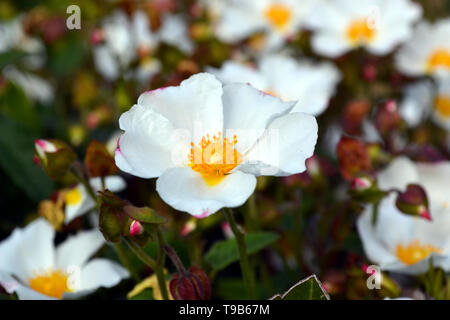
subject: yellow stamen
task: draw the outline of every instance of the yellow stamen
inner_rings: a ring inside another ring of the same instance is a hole
[[[235,135],[232,142],[226,138],[222,138],[222,135],[219,131],[218,136],[214,135],[212,141],[209,136],[203,137],[200,143],[196,146],[191,141],[191,148],[189,156],[189,166],[195,171],[200,173],[208,185],[214,186],[221,182],[225,176],[231,172],[236,166],[242,162],[242,156],[235,148],[237,140]]]
[[[444,117],[450,117],[450,96],[446,96],[442,95],[441,96],[437,96],[435,100],[435,108],[438,113]]]
[[[375,37],[375,28],[369,26],[367,19],[357,19],[350,23],[347,29],[347,37],[352,44],[357,45],[366,43],[370,43]]]
[[[290,8],[285,5],[279,3],[275,3],[270,5],[266,8],[266,9],[264,13],[267,20],[276,28],[281,30],[286,28],[292,18],[292,12]]]
[[[428,72],[431,73],[435,71],[436,69],[441,68],[445,68],[450,69],[450,50],[448,49],[438,49],[431,54],[428,60],[427,69]]]
[[[399,260],[408,265],[414,264],[425,259],[432,253],[440,253],[443,251],[439,248],[435,247],[431,245],[421,245],[419,241],[417,240],[412,242],[405,246],[398,244],[396,248],[396,254]]]
[[[60,270],[51,270],[51,269],[44,272],[36,272],[34,278],[29,278],[29,284],[32,289],[45,295],[60,299],[62,298],[65,292],[70,292],[68,285],[68,274],[67,274]]]
[[[82,198],[82,194],[79,188],[73,188],[73,189],[68,191],[65,195],[65,199],[66,205],[74,205],[79,204]]]

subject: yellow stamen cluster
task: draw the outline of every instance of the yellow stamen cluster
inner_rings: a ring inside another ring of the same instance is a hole
[[[218,135],[214,135],[211,140],[209,136],[203,137],[197,147],[192,141],[189,157],[189,166],[195,171],[201,173],[205,181],[212,186],[217,184],[238,165],[242,162],[242,156],[235,148],[237,141],[236,135],[234,136],[232,141],[227,138],[222,138],[222,135],[219,131]]]
[[[441,116],[446,117],[450,117],[450,96],[449,96],[439,95],[441,96],[437,96],[435,100],[435,108],[436,110]]]
[[[29,284],[32,289],[45,295],[56,298],[61,299],[65,292],[70,292],[68,285],[68,274],[67,274],[60,270],[48,270],[44,272],[37,272],[34,278],[29,279]]]
[[[281,30],[286,28],[292,18],[292,10],[288,7],[282,4],[278,3],[274,3],[274,4],[269,5],[266,9],[264,13],[267,20],[276,28]]]
[[[352,44],[356,45],[371,42],[375,36],[375,28],[369,26],[367,19],[357,19],[350,23],[347,29],[347,37]]]
[[[399,243],[396,248],[396,254],[399,260],[408,265],[414,264],[425,259],[432,253],[440,253],[443,251],[439,248],[435,247],[431,245],[421,245],[419,241],[417,240],[412,242],[405,246]]]
[[[446,49],[438,49],[431,54],[428,60],[427,69],[428,72],[431,73],[435,71],[436,69],[441,68],[445,68],[450,69],[450,50]]]
[[[68,191],[65,195],[65,199],[66,205],[75,205],[81,202],[82,198],[82,194],[79,188],[76,187]]]

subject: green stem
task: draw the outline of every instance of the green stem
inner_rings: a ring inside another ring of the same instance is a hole
[[[251,268],[248,254],[247,253],[244,234],[238,229],[234,216],[231,209],[224,209],[223,211],[226,218],[236,239],[239,251],[241,270],[242,270],[243,278],[249,299],[256,299],[255,283],[255,279],[253,271]]]
[[[114,247],[119,258],[122,263],[129,271],[133,280],[137,282],[139,281],[139,277],[136,272],[136,271],[129,260],[126,253],[124,248],[121,242],[114,244]]]
[[[154,270],[156,270],[156,266],[157,264],[155,260],[148,256],[142,248],[137,244],[136,243],[125,238],[123,238],[124,240],[136,256],[145,264],[150,267]]]
[[[169,300],[169,297],[166,284],[164,272],[165,258],[165,252],[163,247],[164,243],[164,240],[161,232],[158,228],[157,232],[158,250],[158,256],[157,260],[156,269],[155,271],[157,276],[158,284],[160,288],[161,293],[164,300]]]

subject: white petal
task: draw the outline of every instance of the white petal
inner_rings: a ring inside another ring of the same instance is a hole
[[[242,205],[253,192],[256,185],[256,177],[237,171],[227,176],[218,184],[214,186],[209,186],[205,181],[200,174],[187,167],[181,168],[173,168],[166,171],[157,179],[156,189],[163,200],[174,208],[178,210],[187,212],[197,217],[206,217],[224,207],[237,207]]]
[[[398,260],[383,244],[378,238],[374,227],[372,223],[372,207],[367,207],[357,221],[357,227],[360,238],[361,238],[365,253],[369,259],[371,261],[378,264],[383,265],[391,263],[398,261]]]
[[[190,135],[190,139],[195,143],[200,142],[202,137],[208,134],[212,136],[223,130],[223,111],[221,98],[223,93],[221,84],[213,75],[206,73],[200,73],[192,76],[188,79],[183,81],[179,86],[162,88],[142,94],[138,100],[138,104],[149,108],[165,117],[177,129],[186,130]]]
[[[418,173],[420,177],[420,181],[426,190],[427,194],[432,206],[436,206],[438,210],[439,209],[450,209],[450,189],[448,188],[448,184],[450,180],[450,162],[446,161],[445,162],[435,163],[421,163],[417,164]]]
[[[214,74],[224,85],[234,83],[248,83],[257,89],[262,90],[266,90],[268,87],[267,81],[263,75],[257,70],[241,63],[234,61],[226,61],[220,69],[211,68],[207,68],[208,72]]]
[[[78,192],[81,196],[80,200],[75,203],[66,203],[65,212],[65,218],[64,223],[67,224],[76,218],[84,214],[93,209],[97,205],[88,193],[86,189],[82,184],[78,184],[77,186],[67,192]]]
[[[35,272],[43,271],[54,266],[54,248],[53,241],[55,232],[51,225],[43,218],[39,218],[30,223],[24,228],[15,229],[13,233],[5,240],[0,243],[0,270],[7,271],[19,277],[22,281],[27,282],[29,278],[33,277]]]
[[[275,119],[268,127],[261,139],[254,145],[244,157],[244,163],[239,166],[239,170],[256,175],[273,175],[282,176],[294,174],[302,172],[306,169],[305,162],[313,154],[318,135],[318,128],[316,119],[313,116],[302,113],[291,113]]]
[[[114,80],[118,78],[119,74],[119,67],[117,62],[114,58],[112,53],[106,45],[99,45],[94,48],[93,57],[96,68],[101,74],[102,76],[108,80]]]
[[[129,277],[129,272],[118,264],[108,260],[100,258],[96,258],[88,263],[81,271],[81,285],[80,292],[94,290],[100,287],[112,287],[116,285],[123,279]]]
[[[126,183],[124,179],[122,177],[118,176],[109,176],[105,178],[105,188],[113,192],[119,192],[125,189],[126,187]],[[102,189],[101,180],[100,176],[95,178],[90,178],[90,183],[94,191],[101,191]]]
[[[378,174],[378,181],[380,189],[387,190],[393,188],[404,190],[408,184],[415,183],[419,183],[419,178],[416,167],[412,161],[405,157],[398,157],[391,162],[387,168]]]
[[[159,176],[163,171],[169,167],[174,166],[171,153],[175,143],[176,133],[173,124],[165,117],[148,107],[141,105],[135,105],[128,111],[121,115],[119,120],[120,128],[126,132],[121,136],[116,150],[115,157],[116,165],[123,171],[144,178],[151,178]]]
[[[68,267],[74,266],[81,268],[95,252],[99,250],[105,242],[105,241],[101,233],[97,230],[92,230],[90,231],[82,231],[75,235],[70,237],[62,243],[56,248],[56,268],[66,271]]]
[[[233,83],[224,86],[223,102],[224,122],[224,127],[226,131],[226,135],[231,139],[235,133],[237,136],[237,143],[236,148],[241,152],[245,152],[260,138],[268,124],[274,119],[279,116],[285,114],[291,110],[296,102],[283,102],[278,98],[270,95],[258,90],[247,84]]]
[[[333,58],[338,57],[351,50],[351,47],[347,41],[337,33],[324,31],[326,32],[319,32],[315,34],[312,38],[312,46],[315,52],[322,55]]]

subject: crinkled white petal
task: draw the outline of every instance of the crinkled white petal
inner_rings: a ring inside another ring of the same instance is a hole
[[[386,169],[382,171],[378,174],[378,181],[379,187],[383,190],[388,190],[394,188],[404,190],[408,184],[417,183],[419,182],[419,176],[416,168],[414,163],[409,159],[405,157],[398,157],[392,161]]]
[[[283,102],[279,99],[256,89],[249,85],[245,84],[236,83],[225,85],[223,89],[223,97],[224,129],[228,137],[232,139],[235,134],[237,137],[236,149],[242,152],[247,151],[261,136],[270,122],[274,119],[290,111],[296,102]]]
[[[81,282],[80,293],[84,292],[87,293],[91,292],[93,290],[103,287],[109,288],[114,286],[124,279],[129,277],[129,272],[118,264],[109,260],[101,258],[96,258],[87,263],[81,270]]]
[[[272,175],[281,176],[290,175],[302,172],[306,169],[305,162],[313,154],[318,135],[318,127],[316,119],[310,115],[302,113],[290,113],[277,118],[270,123],[265,132],[258,142],[244,156],[244,162],[239,166],[239,170],[256,175]]]

